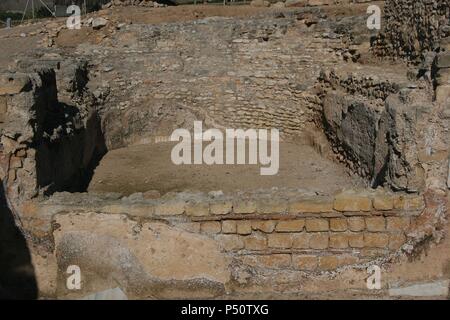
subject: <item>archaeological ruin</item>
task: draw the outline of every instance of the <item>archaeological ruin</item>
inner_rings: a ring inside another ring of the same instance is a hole
[[[450,283],[450,242],[448,225],[450,90],[450,6],[448,0],[292,0],[274,2],[255,0],[244,5],[158,5],[151,1],[114,0],[99,11],[81,17],[81,28],[70,28],[66,18],[48,18],[0,30],[0,176],[1,184],[0,247],[0,298],[81,299],[109,290],[118,290],[129,299],[207,298],[212,299],[390,299],[419,298],[448,299]],[[178,165],[171,163],[172,132],[182,127],[192,132],[195,120],[203,122],[203,128],[278,129],[280,133],[280,167],[276,175],[260,176],[260,165]],[[368,28],[368,6],[381,7],[381,30]],[[81,269],[81,285],[75,290],[66,284],[71,266]],[[381,270],[381,286],[371,287],[368,279],[375,267]]]

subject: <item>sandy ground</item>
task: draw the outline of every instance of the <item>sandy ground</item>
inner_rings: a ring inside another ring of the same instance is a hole
[[[216,190],[231,192],[239,190],[247,191],[277,187],[299,188],[311,191],[332,194],[344,188],[362,186],[361,180],[349,176],[341,165],[323,158],[309,146],[283,142],[280,145],[280,166],[278,174],[273,176],[260,176],[260,165],[174,165],[171,160],[170,153],[175,143],[165,142],[156,144],[137,145],[111,151],[105,156],[96,170],[93,178],[89,187],[89,192],[117,192],[127,195],[137,192],[144,192],[150,190],[158,190],[163,194],[170,191],[178,191],[189,190],[206,192]]]

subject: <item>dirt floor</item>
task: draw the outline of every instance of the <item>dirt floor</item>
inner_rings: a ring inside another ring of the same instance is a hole
[[[284,142],[280,143],[280,166],[278,174],[273,176],[260,176],[260,165],[174,165],[171,160],[171,151],[175,143],[169,142],[164,143],[137,145],[111,151],[105,156],[96,170],[93,178],[89,187],[89,192],[117,192],[127,195],[137,192],[144,192],[150,190],[158,190],[162,194],[167,192],[189,190],[206,192],[216,190],[222,190],[223,192],[248,191],[278,187],[298,188],[326,194],[332,194],[344,188],[363,186],[363,182],[357,178],[349,176],[344,168],[340,165],[322,157],[310,146]]]

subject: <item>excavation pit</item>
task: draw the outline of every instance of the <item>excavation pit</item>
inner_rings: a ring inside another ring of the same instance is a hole
[[[248,154],[246,164],[221,165],[217,164],[187,164],[175,165],[171,159],[171,151],[176,146],[177,142],[163,142],[154,144],[135,145],[110,151],[104,157],[96,169],[88,190],[90,192],[116,192],[125,195],[152,190],[156,190],[163,194],[170,192],[179,192],[187,190],[207,192],[217,190],[221,190],[226,193],[241,191],[254,191],[259,189],[284,188],[297,188],[321,194],[333,194],[345,188],[349,189],[361,187],[365,185],[364,181],[355,175],[351,175],[344,166],[323,157],[312,147],[306,144],[291,142],[281,142],[279,156],[279,172],[274,175],[261,175],[260,168],[269,166],[259,164],[253,165],[248,164]]]

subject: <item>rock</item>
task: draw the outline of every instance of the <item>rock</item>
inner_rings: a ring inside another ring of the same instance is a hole
[[[94,18],[92,21],[92,27],[97,30],[102,28],[108,24],[108,22],[105,18],[99,17],[98,18]]]

